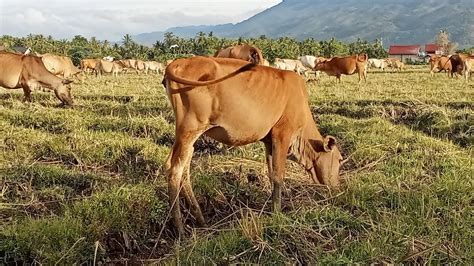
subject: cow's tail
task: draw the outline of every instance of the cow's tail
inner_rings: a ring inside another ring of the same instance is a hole
[[[168,79],[175,82],[185,85],[194,86],[203,86],[215,84],[238,75],[238,74],[249,70],[256,66],[256,65],[252,63],[248,63],[235,71],[217,79],[212,80],[204,81],[189,80],[181,77],[176,76],[172,71],[170,66],[167,67],[165,71],[165,75],[164,79]]]
[[[364,53],[365,54],[359,54],[357,57],[357,61],[361,62],[365,62],[368,61],[368,55]]]

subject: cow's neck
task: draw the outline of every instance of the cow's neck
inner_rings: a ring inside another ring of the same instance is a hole
[[[36,78],[41,85],[48,88],[55,89],[59,86],[61,85],[62,81],[63,80],[54,75],[48,72],[49,73],[43,73],[42,75],[38,75]]]
[[[294,161],[300,164],[307,170],[313,167],[314,160],[315,162],[319,156],[319,152],[314,149],[315,145],[322,145],[323,141],[322,136],[317,128],[313,118],[309,115],[307,120],[306,127],[301,130],[295,137],[289,149],[289,158]]]

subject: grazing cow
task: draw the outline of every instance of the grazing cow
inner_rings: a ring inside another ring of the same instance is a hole
[[[97,59],[82,59],[80,62],[80,68],[86,73],[91,73],[95,70],[97,63],[101,60]]]
[[[305,68],[313,70],[316,64],[316,63],[321,62],[328,60],[328,58],[322,57],[318,57],[307,55],[299,57],[299,59]],[[317,79],[319,79],[320,75],[320,71],[316,71],[314,72]],[[306,75],[309,72],[305,72]]]
[[[469,78],[471,72],[474,72],[474,56],[469,56],[471,57],[467,57],[464,62],[464,75],[467,82]]]
[[[223,58],[196,57],[184,59],[178,59],[167,66],[163,81],[176,118],[175,141],[165,164],[167,176],[170,205],[173,222],[180,235],[184,233],[184,229],[178,200],[180,194],[186,199],[194,216],[200,225],[204,225],[205,221],[192,189],[189,169],[195,141],[203,134],[228,145],[238,146],[260,141],[264,142],[266,149],[266,159],[270,178],[273,186],[272,203],[273,211],[279,211],[281,206],[281,188],[283,181],[287,156],[303,166],[315,182],[337,188],[339,184],[339,170],[342,158],[334,138],[330,136],[323,137],[318,130],[308,104],[308,94],[304,80],[294,72],[260,66],[240,60]]]
[[[70,90],[70,80],[59,78],[47,70],[41,58],[36,56],[28,55],[22,55],[5,52],[0,52],[0,86],[9,89],[15,89],[22,88],[24,92],[24,99],[27,101],[31,101],[31,90],[39,87],[43,87],[51,89],[55,92],[56,97],[61,101],[63,105],[72,106],[73,102]]]
[[[293,71],[301,75],[305,73],[306,73],[307,69],[305,68],[300,60],[286,59],[275,58],[275,67],[282,70],[286,70]]]
[[[255,47],[245,44],[243,45],[239,45],[228,47],[219,51],[216,52],[214,56],[215,57],[234,58],[243,60],[254,63],[255,64],[263,65],[264,63],[264,59],[261,50]]]
[[[145,62],[144,62],[147,69],[151,71],[155,71],[157,73],[155,74],[164,73],[164,68],[163,64],[158,62],[152,61],[147,61]]]
[[[138,73],[137,64],[137,60],[135,59],[127,59],[125,60],[127,63],[126,62],[127,66],[127,70],[131,70],[131,69],[135,70],[136,73]]]
[[[450,74],[452,69],[452,65],[450,59],[450,57],[446,56],[442,56],[435,55],[431,56],[429,61],[430,65],[430,72],[431,76],[433,76],[436,69],[438,69],[438,72],[445,71],[448,73],[448,77]]]
[[[75,66],[74,65],[69,57],[50,54],[44,54],[40,56],[47,70],[55,75],[60,76],[64,78],[68,78],[77,77],[82,71]]]
[[[351,75],[358,72],[359,78],[359,84],[363,77],[366,83],[367,77],[367,62],[368,56],[365,54],[361,54],[357,55],[342,57],[334,57],[325,61],[321,61],[316,63],[314,70],[318,71],[322,71],[331,76],[336,76],[337,81],[341,82],[341,75]]]
[[[370,58],[372,59],[368,59],[368,67],[373,68],[381,69],[383,72],[386,66],[386,61],[383,59],[378,59]]]
[[[117,77],[119,73],[123,71],[123,67],[122,64],[116,61],[111,62],[106,60],[100,60],[96,65],[95,71],[96,75],[101,75],[104,73],[112,73],[113,76]]]

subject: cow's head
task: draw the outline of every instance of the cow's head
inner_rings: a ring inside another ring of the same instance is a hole
[[[250,57],[248,61],[255,64],[263,64],[263,59],[259,51],[254,48],[253,48],[250,53]]]
[[[340,184],[340,180],[339,171],[341,166],[343,162],[342,156],[336,144],[336,139],[331,136],[325,136],[322,142],[318,141],[312,143],[313,148],[316,152],[314,158],[311,158],[312,162],[312,168],[308,170],[313,180],[317,183],[323,184],[329,186],[333,188],[337,188]]]
[[[316,71],[325,70],[327,65],[327,61],[326,60],[322,61],[319,61],[319,59],[316,63],[314,68],[312,69]]]
[[[72,107],[73,105],[73,100],[71,94],[71,87],[70,83],[72,83],[72,80],[70,80],[64,79],[66,80],[62,80],[61,84],[57,87],[55,88],[54,92],[58,99],[60,99],[63,104],[63,105]]]

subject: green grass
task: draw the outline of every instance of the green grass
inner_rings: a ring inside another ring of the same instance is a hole
[[[358,85],[356,76],[344,77],[341,85],[323,75],[322,81],[308,83],[311,107],[322,132],[336,136],[344,156],[351,158],[342,170],[343,189],[336,192],[314,185],[297,165],[289,162],[282,204],[283,212],[275,215],[270,214],[270,185],[266,174],[263,145],[257,143],[243,147],[231,148],[202,139],[197,142],[191,170],[196,194],[210,228],[198,229],[188,211],[183,212],[190,235],[188,239],[176,239],[168,221],[167,186],[162,166],[174,139],[174,118],[159,76],[130,74],[115,79],[107,75],[100,80],[89,76],[83,83],[73,85],[76,109],[60,109],[53,93],[33,92],[33,103],[22,103],[22,92],[0,91],[0,240],[0,263],[78,264],[99,261],[107,263],[144,263],[148,262],[198,264],[258,263],[263,264],[344,264],[397,263],[470,264],[474,262],[473,167],[474,81],[451,80],[441,73],[431,78],[428,72],[417,70],[401,73],[369,73],[369,83]]]

